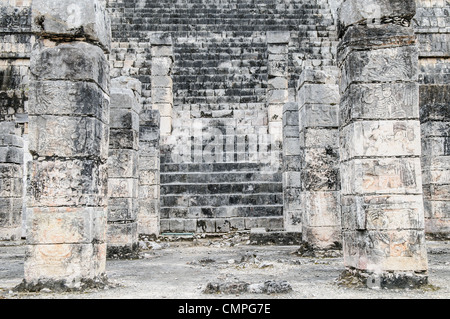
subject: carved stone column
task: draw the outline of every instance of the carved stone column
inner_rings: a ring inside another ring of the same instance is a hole
[[[420,161],[421,153],[418,93],[418,53],[415,34],[409,24],[415,12],[414,0],[345,0],[340,8],[340,44],[338,49],[339,63],[342,74],[341,83],[340,132],[343,236],[344,261],[349,275],[361,278],[363,283],[370,287],[410,288],[427,283],[427,253],[425,243],[421,165]]]
[[[35,291],[44,288],[70,290],[105,284],[107,205],[107,166],[109,126],[109,65],[104,53],[109,52],[110,38],[109,20],[103,7],[95,0],[60,0],[56,1],[34,0],[32,12],[32,28],[38,37],[31,55],[31,85],[29,112],[29,148],[33,158],[30,169],[30,196],[28,204],[28,228],[24,280],[18,289]]]

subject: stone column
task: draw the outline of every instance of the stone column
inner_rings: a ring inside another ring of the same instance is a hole
[[[160,111],[160,127],[161,135],[170,135],[172,131],[172,121],[173,117],[172,113],[173,105],[173,87],[171,75],[174,61],[171,35],[168,33],[155,33],[150,35],[150,39],[152,56],[151,79],[152,103],[152,109]]]
[[[23,186],[23,164],[24,160],[23,153],[23,141],[20,135],[16,132],[21,130],[16,127],[15,122],[7,121],[1,121],[0,124],[0,240],[19,240],[21,237],[22,220]]]
[[[160,116],[158,110],[144,110],[140,116],[140,125],[139,140],[140,144],[139,155],[139,198],[138,227],[138,235],[153,235],[158,236],[160,233],[160,149],[159,145],[160,141]]]
[[[416,0],[417,9],[414,19],[414,30],[419,42],[419,97],[422,138],[422,166],[425,215],[425,226],[426,236],[431,239],[450,239],[450,94],[449,68],[450,58],[450,40],[449,7],[448,1],[440,1]]]
[[[27,130],[27,119],[26,114],[28,76],[30,47],[33,41],[30,22],[31,18],[30,0],[19,1],[13,0],[5,0],[0,2],[0,130],[0,240],[20,240],[22,233],[22,215],[24,183],[23,179],[24,163],[24,136]]]
[[[274,143],[281,142],[283,137],[282,128],[283,105],[289,101],[288,84],[288,55],[290,36],[290,32],[286,32],[282,31],[278,32],[274,31],[275,32],[267,32],[268,62],[268,76],[267,99],[267,103],[269,116],[268,120],[269,132],[272,136]]]
[[[339,164],[338,111],[340,98],[338,82],[338,69],[330,67],[326,69],[304,69],[300,76],[298,87],[299,124],[301,156],[301,177],[302,233],[305,252],[316,254],[333,254],[341,248],[341,220],[339,198],[340,183],[339,176]]]
[[[345,0],[340,9],[340,42],[338,50],[339,63],[342,73],[341,83],[340,132],[342,192],[341,196],[342,212],[344,262],[347,276],[360,278],[367,287],[408,288],[419,286],[427,282],[427,254],[425,242],[421,169],[420,160],[421,153],[418,93],[418,55],[415,35],[409,24],[415,12],[414,0]]]
[[[33,159],[30,169],[30,196],[28,204],[29,215],[24,280],[16,289],[35,291],[45,288],[65,290],[80,289],[105,284],[107,205],[107,168],[109,125],[109,66],[105,54],[109,51],[110,37],[109,20],[103,7],[95,0],[33,0],[32,27],[38,38],[31,54],[31,82],[29,110],[29,146]]]
[[[284,231],[302,233],[302,218],[300,188],[301,154],[299,132],[299,127],[298,104],[293,102],[285,104],[283,108],[283,205]]]
[[[111,80],[110,109],[110,132],[108,166],[108,204],[107,257],[123,259],[137,257],[138,250],[137,213],[139,209],[138,194],[138,183],[139,179],[138,160],[139,138],[139,114],[142,108],[140,101],[141,91],[141,81],[127,77],[120,77]]]

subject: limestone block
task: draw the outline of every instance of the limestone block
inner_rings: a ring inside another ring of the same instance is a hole
[[[158,184],[160,183],[159,176],[159,171],[157,170],[140,170],[139,180],[139,184],[142,185],[153,185]]]
[[[110,116],[110,127],[113,128],[124,129],[128,129],[132,130],[139,131],[139,117],[138,113],[134,112],[127,109],[113,109]]]
[[[0,228],[6,228],[17,227],[21,228],[22,218],[23,201],[22,198],[5,197],[1,196],[0,199]],[[0,231],[0,236],[1,240],[6,239],[1,235],[2,233]],[[9,239],[11,238],[6,238]]]
[[[418,55],[417,48],[413,46],[404,46],[406,47],[388,48],[366,51],[352,51],[345,60],[342,67],[341,94],[350,84],[364,82],[396,82],[394,81],[415,82],[418,78],[418,66],[417,68]]]
[[[106,229],[105,229],[107,214],[105,208],[99,207],[34,207],[29,209],[27,216],[27,223],[28,231],[27,242],[32,245],[35,244],[68,244],[75,243],[88,244],[94,242],[104,243],[106,239]]]
[[[0,181],[0,197],[12,197],[21,198],[23,194],[23,182],[22,178],[16,178],[8,176],[1,176],[2,178]]]
[[[298,140],[298,138],[291,138],[285,137],[283,143],[283,152],[285,156],[296,155],[300,155],[301,153],[300,144]]]
[[[109,92],[109,64],[103,52],[99,47],[83,42],[72,42],[46,47],[41,43],[32,51],[30,69],[32,75],[41,81],[52,80],[89,81],[97,83],[105,92]]]
[[[427,271],[427,263],[424,231],[406,230],[401,231],[395,230],[393,231],[343,231],[343,238],[344,260],[347,266],[374,272],[387,271]],[[361,249],[368,246],[372,249]]]
[[[131,223],[108,223],[107,235],[108,241],[108,247],[114,246],[127,247],[131,248],[136,245],[138,240],[137,225],[134,221]]]
[[[127,76],[119,76],[121,77],[112,78],[111,81],[111,87],[120,91],[122,89],[127,90],[131,90],[134,94],[137,100],[139,98],[138,97],[142,95],[142,82],[139,80],[135,78]],[[130,91],[126,91],[128,95],[128,93]]]
[[[449,219],[450,219],[450,200],[444,200],[446,199],[442,200],[437,200],[433,201],[425,200],[424,202],[425,212],[424,214],[426,219],[430,219],[431,218],[440,220]]]
[[[290,32],[286,31],[269,31],[266,33],[267,39],[267,43],[287,44],[289,43],[290,39]]]
[[[340,227],[309,227],[303,225],[302,230],[302,241],[307,242],[317,250],[325,250],[336,247],[336,243],[339,243],[341,240],[341,234]]]
[[[111,33],[110,21],[109,16],[104,6],[99,1],[83,0],[33,0],[32,9],[32,31],[42,36],[59,37],[63,37],[68,39],[81,38],[97,43],[108,52],[110,51]]]
[[[269,61],[268,66],[268,73],[269,77],[282,77],[286,78],[288,75],[288,64],[287,60],[277,60],[273,61]]]
[[[173,103],[173,96],[172,89],[170,88],[163,88],[157,87],[159,88],[152,88],[152,101],[154,104],[163,103]],[[162,113],[161,116],[163,116]]]
[[[172,131],[172,117],[161,117],[160,132],[161,135],[167,135],[171,133]]]
[[[283,110],[283,105],[281,104],[269,104],[268,109],[269,122],[270,121],[282,121],[283,115],[282,108]],[[271,95],[272,97],[274,96],[272,95]]]
[[[94,83],[86,82],[56,81],[34,81],[30,86],[28,114],[47,115],[76,116],[89,116],[94,117],[104,123],[108,123],[109,117],[109,97],[99,88]]]
[[[125,177],[132,178],[137,176],[138,168],[138,155],[136,151],[127,149],[109,149],[108,166],[108,176],[114,178]]]
[[[23,162],[23,149],[22,147],[10,146],[0,146],[0,163],[7,163],[22,164]]]
[[[116,109],[127,110],[139,114],[142,110],[142,106],[138,99],[137,99],[133,90],[125,88],[121,88],[113,87],[111,90],[110,97],[111,101],[110,105],[111,109],[111,113],[115,112]]]
[[[33,161],[30,166],[30,179],[31,177],[30,192],[31,196],[29,200],[30,207],[38,207],[85,206],[105,206],[107,193],[107,166],[104,164],[99,164],[97,160],[81,159],[64,160],[54,159],[54,160],[42,162]]]
[[[134,178],[108,178],[108,198],[138,198],[138,180]]]
[[[335,68],[321,69],[322,70],[316,69],[311,69],[305,68],[301,73],[299,77],[298,84],[298,90],[306,83],[313,84],[326,84],[333,85],[338,84],[339,74],[339,69]]]
[[[108,221],[112,222],[119,221],[135,221],[137,217],[139,209],[139,205],[138,201],[134,198],[109,198],[108,203]]]
[[[376,196],[342,196],[342,225],[344,229],[369,230],[384,230],[407,229],[424,229],[424,212],[421,195],[416,195],[400,196],[396,195]]]
[[[51,280],[64,280],[69,286],[73,280],[77,281],[81,278],[94,278],[105,273],[106,259],[106,243],[98,244],[72,244],[31,245],[27,247],[25,270],[25,279],[28,282]]]
[[[450,124],[449,122],[445,122],[429,121],[430,122],[422,123],[421,128],[422,136],[423,138],[438,137],[445,137],[450,136]]]
[[[439,157],[448,156],[450,155],[450,138],[447,136],[443,137],[431,137],[423,138],[422,141],[422,152],[428,156],[435,156]]]
[[[160,32],[155,32],[150,34],[150,43],[153,45],[165,45],[169,46],[172,45],[172,38],[170,33]]]
[[[416,5],[414,0],[345,0],[342,4],[339,11],[339,20],[342,28],[345,28],[351,25],[365,22],[369,23],[381,22],[381,18],[385,18],[404,17],[408,22],[415,15],[416,9]]]
[[[300,120],[299,124],[300,130],[311,127],[313,128],[322,127],[338,127],[339,123],[338,114],[339,105],[321,104],[303,104],[299,111],[299,116]]]
[[[275,78],[270,78],[268,81],[268,89],[278,89],[282,90],[284,89],[288,89],[288,82],[287,78],[283,77],[273,77]]]
[[[430,120],[445,121],[450,121],[450,110],[448,106],[448,102],[450,99],[450,85],[439,85],[436,84],[432,85],[420,85],[420,117],[422,122]]]
[[[152,59],[151,74],[153,76],[167,76],[171,74],[172,66],[173,62],[172,58],[168,57],[153,57]]]
[[[401,159],[391,158],[381,158],[379,159],[357,159],[350,161],[341,163],[341,175],[349,178],[343,178],[341,186],[343,195],[352,194],[421,194],[422,181],[420,159],[416,158],[405,158]]]
[[[356,122],[346,126],[341,130],[340,143],[341,159],[344,161],[356,157],[362,157],[367,156],[371,157],[378,156],[421,156],[421,135],[420,126],[417,121],[367,121],[365,122]]]
[[[303,141],[302,147],[307,148],[327,148],[329,149],[335,147],[339,138],[339,131],[334,129],[322,128],[305,128],[300,135],[300,140]]]
[[[90,117],[50,116],[52,115],[36,116],[29,116],[29,150],[41,156],[57,156],[61,157],[84,156],[100,156],[100,158],[106,159],[108,155],[108,126],[97,119]]]
[[[151,78],[152,83],[151,84],[153,88],[168,88],[172,89],[173,87],[173,81],[171,77],[167,75],[163,76],[152,76],[152,80]]]
[[[157,57],[171,57],[174,55],[173,51],[173,47],[170,45],[157,45],[159,46],[154,45],[153,47],[152,45],[151,52],[152,56]]]
[[[304,226],[311,227],[341,227],[341,218],[339,206],[339,192],[302,192],[301,196],[303,223]]]
[[[339,104],[340,100],[339,86],[332,84],[309,84],[307,83],[302,86],[298,92],[298,102],[300,107],[306,104],[330,104],[332,105]]]
[[[140,198],[139,201],[139,207],[138,216],[137,218],[139,225],[141,221],[141,218],[147,216],[154,217],[158,217],[160,213],[160,201],[158,197],[158,199],[146,198]]]
[[[135,130],[115,129],[110,129],[110,134],[109,149],[128,149],[139,150],[139,143],[138,134]]]
[[[20,136],[15,135],[11,134],[0,134],[0,147],[12,147],[23,148],[24,145],[23,140]]]
[[[340,121],[342,126],[353,120],[360,119],[377,119],[381,120],[388,119],[417,119],[419,116],[419,85],[416,83],[372,83],[368,84],[352,84],[347,90],[342,99],[340,106]]]

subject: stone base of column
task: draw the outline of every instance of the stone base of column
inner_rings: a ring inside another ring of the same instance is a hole
[[[107,251],[106,255],[107,259],[138,259],[139,257],[140,250],[138,242],[137,227],[136,221],[131,223],[108,223],[108,238]]]
[[[40,280],[29,282],[24,279],[20,284],[14,287],[13,291],[18,292],[39,292],[45,289],[50,291],[59,293],[64,292],[81,292],[85,291],[98,289],[113,288],[114,286],[107,278],[106,274],[102,274],[93,278],[84,278],[77,282],[72,282],[65,280],[54,280],[50,279],[46,280]]]
[[[326,248],[319,248],[314,246],[307,242],[302,242],[299,248],[296,252],[296,254],[302,257],[325,258],[334,258],[343,256],[342,245],[340,242],[336,242]]]
[[[423,288],[429,285],[427,272],[386,272],[378,273],[368,272],[352,268],[347,268],[339,277],[337,280],[337,285],[353,288],[389,289],[414,289]]]

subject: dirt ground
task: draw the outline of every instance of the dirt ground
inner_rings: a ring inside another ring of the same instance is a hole
[[[12,289],[22,281],[25,246],[25,242],[0,242],[0,299],[190,299],[232,299],[236,298],[255,299],[450,299],[450,241],[428,241],[429,263],[429,287],[411,290],[396,290],[357,288],[350,288],[337,285],[336,280],[344,269],[342,257],[325,258],[299,257],[296,253],[298,246],[251,245],[246,236],[241,234],[236,236],[225,236],[217,238],[199,238],[186,240],[182,238],[164,238],[155,242],[140,242],[143,249],[138,260],[107,260],[107,273],[111,285],[103,289],[74,293],[59,293],[48,291],[37,293],[16,293]],[[242,292],[230,294],[221,293],[209,294],[203,293],[209,283],[229,283],[244,282],[250,284],[259,284],[268,281],[286,281],[293,289],[286,293],[270,293]]]

